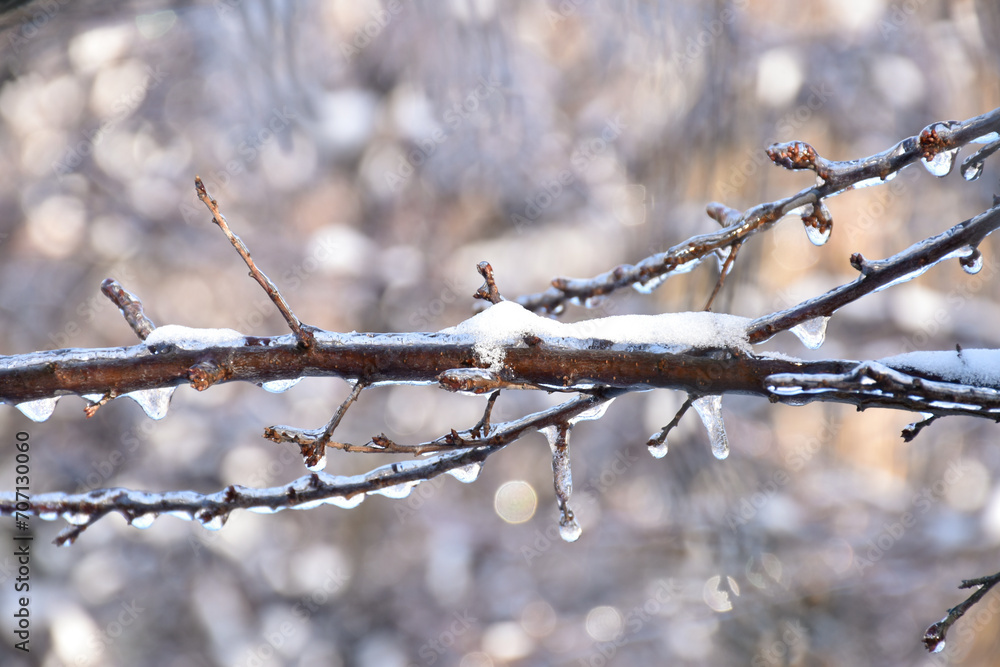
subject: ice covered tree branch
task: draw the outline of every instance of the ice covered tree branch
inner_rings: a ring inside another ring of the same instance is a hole
[[[713,253],[725,259],[720,284],[731,266],[732,254],[750,237],[769,228],[788,214],[800,214],[810,240],[821,246],[830,237],[833,221],[822,199],[850,190],[887,183],[902,169],[922,160],[928,171],[937,176],[946,176],[951,170],[959,148],[975,142],[988,144],[964,161],[961,170],[966,180],[975,180],[982,172],[983,161],[1000,147],[1000,108],[962,122],[952,121],[936,122],[884,151],[866,158],[849,161],[833,161],[822,158],[812,146],[801,141],[773,145],[766,150],[774,164],[793,170],[811,170],[817,173],[817,184],[783,199],[755,206],[741,213],[715,201],[707,206],[707,214],[724,226],[720,231],[693,237],[663,252],[646,258],[634,265],[623,265],[588,279],[555,278],[547,291],[520,297],[517,301],[529,310],[550,313],[561,313],[566,303],[593,305],[602,297],[624,287],[632,286],[641,292],[651,291],[671,275],[688,272]]]

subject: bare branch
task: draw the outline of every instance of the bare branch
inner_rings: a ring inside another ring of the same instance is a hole
[[[992,575],[971,580],[964,580],[959,588],[965,588],[980,587],[971,596],[958,605],[948,610],[947,615],[942,619],[928,628],[922,640],[928,652],[936,653],[943,650],[947,633],[952,625],[959,619],[973,606],[989,593],[991,589],[1000,582],[1000,572]]]
[[[589,279],[556,278],[545,292],[520,297],[517,302],[529,310],[556,313],[561,311],[567,302],[585,305],[587,300],[632,285],[645,291],[650,289],[672,273],[686,272],[714,251],[744,241],[754,234],[768,229],[785,216],[803,210],[808,228],[811,219],[818,220],[812,226],[818,230],[833,224],[831,219],[819,222],[817,210],[824,198],[858,187],[888,182],[892,175],[922,159],[929,159],[941,153],[947,153],[993,132],[1000,131],[1000,108],[962,122],[937,122],[927,126],[917,135],[906,138],[887,150],[864,159],[840,162],[823,159],[805,141],[776,144],[768,149],[768,155],[776,164],[791,169],[810,169],[817,173],[821,182],[786,198],[750,208],[736,219],[730,208],[713,202],[706,211],[713,218],[729,225],[720,231],[693,237],[661,253],[648,257],[634,265],[622,265]]]
[[[262,287],[281,313],[302,347],[307,350],[313,343],[313,333],[305,328],[300,321],[294,314],[274,284],[255,264],[247,247],[241,239],[231,231],[225,218],[219,210],[217,201],[208,194],[200,177],[196,176],[195,183],[197,195],[205,204],[213,215],[213,221],[224,233],[243,259],[250,270],[250,274]]]
[[[155,328],[154,323],[145,315],[141,301],[134,295],[127,291],[115,280],[107,277],[101,284],[101,290],[119,309],[126,321],[139,338],[144,341]]]
[[[498,303],[504,299],[500,294],[495,282],[492,266],[488,262],[484,261],[477,264],[477,270],[483,277],[485,281],[483,286],[481,286],[473,296],[473,298],[486,300],[493,304]]]

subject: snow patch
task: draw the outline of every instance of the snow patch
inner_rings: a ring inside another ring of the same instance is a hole
[[[144,341],[146,345],[155,348],[159,348],[171,345],[179,349],[188,350],[197,350],[212,347],[220,347],[243,346],[245,342],[245,335],[232,329],[213,329],[193,328],[177,325],[164,325],[153,330]]]
[[[974,386],[1000,389],[1000,350],[982,349],[963,349],[960,351],[935,351],[906,353],[879,360],[888,367],[907,372],[911,371],[938,377],[945,381]]]
[[[439,333],[473,336],[474,349],[481,362],[496,371],[502,367],[506,348],[521,343],[526,336],[532,335],[545,339],[559,338],[564,340],[545,342],[562,347],[584,347],[583,341],[595,339],[606,340],[615,345],[660,345],[678,350],[692,348],[724,348],[749,353],[750,349],[747,334],[749,319],[737,316],[707,312],[670,313],[657,315],[624,315],[593,319],[567,324],[537,315],[512,301],[502,301],[453,327],[445,329]]]

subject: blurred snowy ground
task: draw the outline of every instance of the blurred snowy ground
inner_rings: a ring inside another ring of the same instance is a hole
[[[437,330],[470,315],[478,261],[489,260],[507,297],[545,289],[554,276],[587,277],[715,228],[703,208],[712,199],[740,209],[794,192],[811,179],[770,166],[762,150],[772,141],[806,140],[828,158],[852,159],[880,151],[936,120],[963,119],[1000,106],[995,7],[986,2],[512,2],[484,0],[357,2],[119,2],[100,9],[52,0],[27,8],[0,39],[0,352],[132,344],[134,337],[98,286],[110,275],[141,297],[153,322],[283,334],[284,324],[194,196],[193,176],[200,173],[232,224],[305,322],[336,330]],[[648,456],[644,440],[670,419],[683,397],[658,391],[620,398],[601,421],[581,424],[572,437],[577,509],[584,533],[575,545],[559,541],[548,450],[541,435],[528,438],[491,459],[479,481],[467,487],[450,478],[421,486],[404,502],[374,497],[352,511],[330,508],[265,516],[238,512],[220,533],[167,517],[140,532],[117,518],[101,521],[68,550],[47,546],[60,526],[39,523],[32,569],[33,654],[17,655],[5,629],[0,649],[4,665],[362,665],[784,665],[987,664],[1000,660],[997,593],[957,624],[944,653],[928,657],[918,643],[924,628],[967,595],[956,584],[998,570],[1000,491],[996,425],[962,418],[939,421],[908,445],[898,436],[909,415],[818,404],[797,409],[733,396],[723,402],[733,455],[716,462],[695,414],[686,416],[661,461]],[[80,400],[64,399],[49,422],[33,424],[13,409],[0,409],[0,434],[31,433],[33,492],[114,486],[215,491],[231,483],[274,486],[303,474],[300,460],[259,437],[267,424],[321,425],[349,391],[341,380],[306,380],[283,395],[237,385],[178,391],[165,420],[150,422],[132,402],[116,401],[85,421]],[[1000,187],[994,162],[972,183],[911,168],[886,187],[847,193],[830,202],[836,228],[828,245],[814,248],[793,218],[747,244],[715,310],[754,318],[853,279],[849,253],[879,259],[984,210]],[[810,352],[787,333],[760,347],[803,357],[875,358],[913,350],[1000,346],[996,242],[988,240],[983,272],[970,278],[953,262],[838,312],[823,348]],[[413,386],[366,391],[340,428],[342,438],[363,442],[376,433],[413,442],[475,424],[486,401]],[[708,263],[647,295],[618,294],[594,311],[570,309],[564,318],[701,309],[715,281]],[[503,395],[494,416],[512,418],[556,401],[533,393]],[[378,457],[333,455],[327,470],[348,475],[384,462]],[[8,619],[13,558],[0,555],[3,617]],[[0,452],[0,488],[13,486],[13,450]]]

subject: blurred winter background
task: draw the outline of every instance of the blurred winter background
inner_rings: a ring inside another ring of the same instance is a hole
[[[507,297],[543,290],[554,276],[591,276],[718,227],[703,211],[713,199],[740,209],[795,192],[811,177],[770,166],[762,152],[771,141],[806,140],[828,158],[853,159],[882,150],[936,120],[965,119],[1000,105],[997,5],[967,1],[497,2],[491,0],[294,2],[278,0],[79,2],[41,0],[7,17],[0,50],[0,352],[134,344],[134,336],[98,287],[110,275],[141,297],[153,322],[284,334],[283,322],[193,195],[193,177],[200,173],[232,223],[304,321],[336,331],[437,330],[471,314],[479,260],[489,260]],[[663,391],[621,397],[602,419],[574,430],[575,507],[585,533],[575,545],[559,541],[547,445],[535,434],[492,458],[476,484],[438,479],[399,502],[375,496],[354,510],[328,508],[266,516],[240,512],[219,533],[169,517],[140,532],[116,516],[97,523],[71,549],[49,546],[60,525],[35,521],[31,656],[12,650],[13,548],[0,549],[2,664],[207,666],[612,665],[980,665],[1000,661],[1000,598],[996,592],[955,627],[944,653],[929,657],[918,643],[924,629],[967,595],[956,584],[1000,568],[1000,455],[995,424],[956,417],[936,423],[908,445],[898,435],[910,414],[818,404],[795,408],[734,396],[723,402],[733,454],[716,462],[695,414],[686,416],[661,461],[648,456],[643,442],[671,418],[682,397]],[[320,426],[349,391],[343,380],[306,380],[283,395],[239,385],[177,390],[167,418],[153,423],[131,401],[115,401],[86,421],[80,399],[65,398],[49,421],[35,425],[12,408],[0,409],[0,488],[13,487],[13,435],[23,429],[32,437],[32,492],[115,487],[213,492],[229,484],[278,485],[304,474],[296,455],[260,438],[266,425]],[[815,248],[792,217],[746,244],[715,310],[758,317],[854,278],[847,256],[885,257],[985,209],[1000,186],[995,162],[977,182],[908,169],[889,186],[852,192],[830,201],[836,227],[828,245]],[[826,345],[813,352],[785,333],[761,347],[803,357],[875,358],[910,350],[1000,346],[996,243],[989,240],[982,273],[968,277],[955,262],[842,310],[831,322]],[[366,391],[341,425],[341,437],[359,443],[380,432],[409,443],[475,424],[486,400],[400,386]],[[570,307],[563,318],[702,309],[718,272],[708,263],[647,295],[619,293],[593,311]],[[513,418],[556,402],[554,397],[510,392],[499,399],[495,416]],[[386,462],[377,456],[331,456],[327,471],[354,474]],[[12,520],[3,520],[0,541],[11,546]]]

